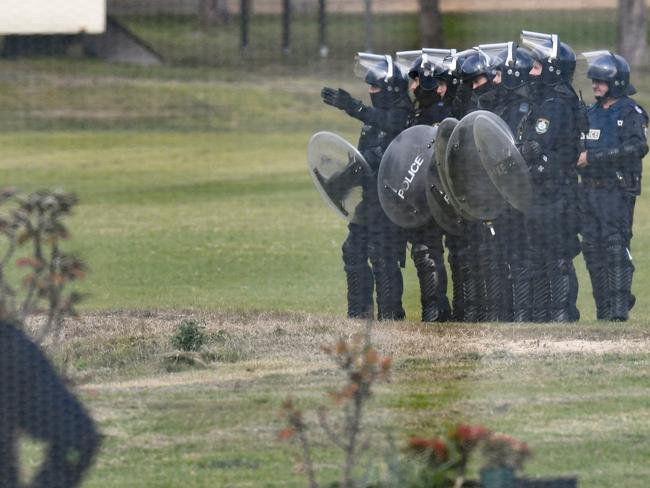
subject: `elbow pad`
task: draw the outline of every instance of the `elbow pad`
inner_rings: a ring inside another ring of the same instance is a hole
[[[622,149],[625,158],[636,159],[642,159],[648,152],[648,146],[646,141],[640,141],[638,142],[625,144]]]

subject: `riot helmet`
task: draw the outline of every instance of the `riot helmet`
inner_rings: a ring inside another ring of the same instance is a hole
[[[461,68],[461,77],[463,82],[470,82],[481,76],[485,76],[488,81],[492,81],[496,73],[496,69],[491,65],[492,61],[486,53],[480,50],[476,50],[473,54],[469,55],[463,62]]]
[[[602,81],[607,83],[609,89],[606,95],[615,98],[636,93],[636,89],[630,83],[630,67],[626,60],[621,56],[606,50],[581,53],[588,63],[587,77],[591,80]]]
[[[418,80],[420,89],[427,91],[434,91],[437,87],[437,81],[434,76],[435,65],[428,61],[427,56],[420,51],[416,51],[419,55],[410,64],[408,72],[408,77],[414,80]],[[396,53],[398,64],[402,64],[399,61],[404,58],[404,51]],[[412,53],[410,51],[406,53]]]
[[[506,60],[501,55],[505,49],[507,49],[509,42],[501,42],[503,43],[481,44],[478,47],[478,49],[489,57],[490,61],[490,66],[493,70],[498,71],[503,71],[503,62]]]
[[[417,67],[419,60],[420,64],[422,60],[422,50],[410,50],[408,51],[398,51],[395,55],[395,64],[399,66],[403,73],[405,71],[410,79],[416,79],[419,74]]]
[[[457,85],[464,81],[462,75],[462,66],[466,59],[478,52],[476,48],[472,48],[465,50],[444,58],[443,63],[450,78]]]
[[[506,47],[498,56],[498,61],[502,67],[502,85],[509,90],[515,90],[520,87],[526,85],[530,80],[530,72],[533,67],[535,60],[529,51],[523,48],[519,47],[513,42],[509,42]]]
[[[376,93],[371,93],[371,100],[374,107],[386,109],[390,108],[399,100],[407,96],[407,81],[403,71],[399,66],[394,63],[391,55],[380,55],[368,53],[358,53],[356,57],[355,70],[355,74],[361,78],[368,84],[379,89]]]
[[[522,45],[530,50],[532,55],[535,60],[541,63],[543,67],[541,77],[541,81],[545,84],[551,86],[560,83],[571,83],[576,66],[576,55],[572,48],[567,44],[560,41],[558,34],[548,34],[529,31],[522,31],[521,38]]]

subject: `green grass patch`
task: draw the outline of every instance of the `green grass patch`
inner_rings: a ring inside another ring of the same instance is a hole
[[[154,313],[147,317],[126,313],[93,315],[83,319],[98,326],[91,334],[85,326],[68,332],[76,341],[53,353],[56,360],[74,350],[86,363],[70,370],[73,376],[88,375],[90,382],[78,388],[105,436],[102,449],[84,487],[171,486],[181,483],[189,488],[216,486],[305,486],[305,476],[293,470],[298,456],[297,446],[279,441],[277,435],[283,425],[278,414],[281,403],[289,394],[298,402],[310,424],[318,471],[323,480],[335,480],[339,456],[316,427],[315,408],[329,404],[327,392],[341,383],[340,373],[318,349],[340,335],[358,331],[361,324],[344,320],[325,320],[306,315],[289,316],[206,314],[198,316],[208,336],[227,337],[227,341],[246,342],[247,359],[236,363],[216,362],[205,368],[165,374],[156,355],[142,356],[137,377],[130,366],[118,361],[126,352],[109,346],[121,329],[136,329],[165,350],[180,316]],[[375,342],[380,351],[390,350],[396,362],[391,382],[377,385],[365,417],[365,432],[373,434],[367,460],[380,459],[389,434],[400,448],[410,435],[442,435],[459,421],[477,422],[527,441],[535,454],[525,471],[528,476],[579,475],[580,485],[601,488],[619,486],[623,477],[627,486],[642,488],[650,479],[645,461],[650,452],[644,441],[650,434],[647,406],[650,396],[644,373],[650,364],[649,337],[646,327],[630,326],[613,334],[611,329],[575,324],[569,332],[558,326],[478,326],[473,329],[448,324],[437,329],[407,324],[377,325]],[[116,359],[101,368],[91,358],[102,345]],[[28,448],[24,454],[27,468],[33,470],[40,453]],[[310,330],[328,325],[330,332],[314,339]],[[123,347],[139,355],[140,345],[126,340]],[[544,347],[535,345],[543,335]],[[275,333],[280,325],[286,334]],[[77,338],[75,330],[86,332]]]

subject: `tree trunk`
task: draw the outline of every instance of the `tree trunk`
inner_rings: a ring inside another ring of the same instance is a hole
[[[227,24],[230,20],[230,16],[228,8],[227,0],[199,0],[199,19],[201,27],[204,28],[212,27],[219,24]]]
[[[618,0],[618,45],[619,52],[629,63],[632,67],[639,67],[645,64],[646,59],[647,39],[647,30],[646,5],[645,0]]]
[[[443,47],[442,17],[439,6],[439,0],[419,0],[420,10],[420,29],[422,46],[428,48],[439,48]]]

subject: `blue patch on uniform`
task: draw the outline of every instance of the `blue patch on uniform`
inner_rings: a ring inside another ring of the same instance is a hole
[[[519,112],[523,113],[527,113],[529,110],[529,106],[528,102],[522,102],[519,107]]]

